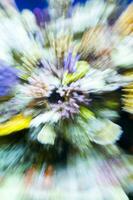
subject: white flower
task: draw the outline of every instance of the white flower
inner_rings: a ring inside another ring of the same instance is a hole
[[[88,128],[88,132],[90,136],[90,140],[91,140],[96,143],[103,145],[113,144],[114,143],[119,139],[122,132],[122,131],[121,127],[111,121],[107,119],[91,119],[89,122]]]
[[[54,130],[53,126],[47,125],[45,125],[41,130],[38,135],[37,138],[40,143],[45,144],[49,144],[53,145],[55,140],[56,135]]]
[[[35,127],[39,126],[42,122],[44,124],[47,123],[52,123],[57,122],[60,118],[60,114],[56,112],[52,111],[47,111],[44,113],[39,115],[32,120],[30,126]]]

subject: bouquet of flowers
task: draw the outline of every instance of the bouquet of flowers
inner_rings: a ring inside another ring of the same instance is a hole
[[[98,174],[102,167],[110,173],[114,174],[114,181],[119,188],[117,194],[122,191],[121,184],[125,186],[124,180],[128,179],[131,172],[128,156],[122,155],[120,150],[118,150],[115,144],[122,134],[122,129],[117,123],[121,107],[121,88],[128,92],[129,86],[132,92],[132,75],[124,71],[131,70],[132,64],[131,47],[132,35],[132,31],[123,32],[121,26],[121,20],[125,21],[127,29],[131,26],[122,15],[112,27],[108,24],[108,18],[115,6],[114,3],[96,0],[87,2],[85,6],[79,5],[73,7],[71,1],[66,1],[50,0],[49,4],[49,9],[44,10],[36,9],[32,12],[25,10],[20,14],[14,7],[5,3],[1,3],[0,10],[0,114],[0,129],[1,153],[0,166],[1,170],[7,173],[14,169],[23,172],[23,173],[35,166],[42,173],[47,168],[46,173],[40,176],[53,177],[55,185],[63,188],[57,181],[59,176],[62,184],[64,175],[60,175],[62,170],[58,167],[57,174],[53,176],[53,170],[43,166],[45,162],[52,163],[56,160],[62,160],[62,156],[57,159],[56,151],[64,156],[68,154],[68,147],[70,147],[72,160],[76,157],[81,157],[73,164],[78,173],[81,178],[79,163],[83,165],[83,170],[89,171],[88,177],[96,172],[91,169],[95,168]],[[132,113],[132,96],[123,96],[125,105],[124,109]],[[112,171],[114,171],[113,166],[117,166],[116,170],[121,166],[128,170],[122,173],[123,181],[119,181],[120,177]],[[74,182],[76,179],[72,165],[68,164],[69,173]],[[129,57],[123,57],[123,48],[126,48],[129,53]],[[47,183],[43,183],[43,188],[51,187],[51,178]],[[92,185],[96,184],[98,175],[95,175],[95,180]],[[126,200],[125,193],[121,192],[122,198]],[[98,180],[106,179],[102,174]],[[99,199],[108,198],[105,194]],[[37,172],[33,169],[34,178]],[[110,199],[116,199],[114,194]],[[79,199],[75,195],[72,199]],[[111,161],[111,166],[109,170],[108,166]],[[56,195],[58,192],[58,187],[56,187]],[[108,184],[113,184],[111,179]],[[45,193],[46,199],[50,198]],[[103,185],[99,190],[103,191]],[[113,158],[114,156],[119,157],[119,159]],[[65,197],[60,199],[67,199],[67,195]],[[39,196],[35,199],[42,199]],[[63,170],[62,174],[66,174]]]

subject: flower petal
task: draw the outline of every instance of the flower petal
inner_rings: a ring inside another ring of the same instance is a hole
[[[49,144],[53,145],[55,140],[56,135],[54,129],[51,125],[45,125],[41,130],[38,135],[37,138],[40,143],[45,144]]]
[[[27,116],[27,117],[22,114],[18,114],[20,115],[17,115],[11,118],[10,121],[8,121],[4,123],[0,124],[0,136],[8,135],[26,128],[29,128],[30,123],[31,119],[31,116]]]

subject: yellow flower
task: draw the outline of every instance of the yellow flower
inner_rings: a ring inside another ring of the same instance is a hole
[[[129,84],[130,85],[125,86],[123,90],[124,92],[123,98],[124,110],[125,110],[130,113],[133,114],[133,82]],[[133,70],[130,71],[125,73],[125,76],[133,78]]]
[[[133,4],[130,4],[126,10],[122,14],[116,23],[116,26],[115,27],[120,33],[121,34],[125,36],[133,33]]]
[[[23,114],[19,114],[13,117],[8,121],[4,123],[0,124],[0,136],[8,135],[14,132],[16,132],[29,127],[29,125],[31,121],[31,116],[24,116]]]

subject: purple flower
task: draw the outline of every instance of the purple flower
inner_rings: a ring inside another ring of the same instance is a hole
[[[80,56],[81,55],[76,55],[75,58],[72,54],[72,52],[69,52],[68,55],[64,60],[64,70],[68,71],[68,73],[74,73],[76,70],[76,62],[79,60]]]
[[[14,85],[16,84],[18,79],[17,74],[17,70],[12,67],[9,66],[4,64],[4,63],[1,62],[0,65],[0,96],[4,96],[8,94],[11,90]]]
[[[37,25],[40,27],[45,27],[45,24],[50,21],[50,17],[47,9],[44,10],[37,8],[33,10],[35,11],[34,12],[36,19]]]
[[[9,93],[10,89],[10,87],[2,85],[0,85],[0,96],[5,96]]]
[[[56,112],[59,112],[61,116],[62,119],[71,118],[69,117],[73,118],[74,115],[78,113],[79,113],[79,105],[77,105],[76,101],[74,99],[70,98],[69,100],[64,102],[60,100],[59,100],[57,104],[55,104],[51,105],[52,109]]]
[[[87,94],[82,93],[84,94],[79,94],[76,92],[74,92],[73,95],[73,99],[75,99],[77,103],[78,102],[80,104],[89,105],[91,101],[91,99],[87,96],[85,95]]]
[[[69,18],[73,17],[72,16],[73,11],[73,7],[70,5],[68,9],[67,16]]]

